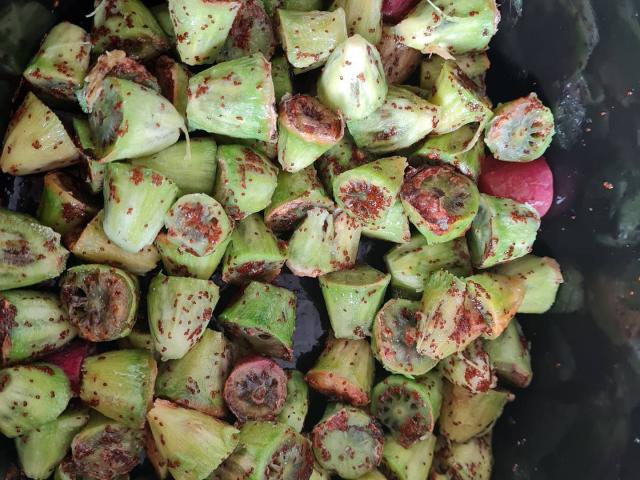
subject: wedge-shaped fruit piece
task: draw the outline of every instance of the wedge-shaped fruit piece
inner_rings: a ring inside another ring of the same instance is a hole
[[[163,361],[182,358],[203,335],[219,297],[219,288],[213,281],[185,277],[169,276],[159,273],[150,281],[147,299],[147,308],[149,324],[154,343],[154,348],[160,355]]]
[[[397,243],[405,243],[410,241],[410,227],[408,218],[400,200],[398,198],[383,218],[373,222],[367,223],[362,226],[362,234],[367,237]]]
[[[353,268],[356,263],[362,231],[362,228],[357,221],[345,212],[337,209],[333,214],[333,229],[332,260],[333,270],[341,270]]]
[[[396,295],[412,299],[420,298],[424,289],[424,282],[431,273],[443,269],[455,275],[466,276],[472,274],[471,261],[466,241],[463,237],[447,242],[428,245],[427,239],[422,234],[415,235],[408,243],[394,247],[388,251],[384,258],[387,269],[391,276],[391,285]]]
[[[264,216],[266,225],[274,231],[286,231],[294,229],[300,220],[304,218],[309,210],[317,208],[333,209],[335,205],[331,199],[327,196],[321,184],[313,167],[310,166],[302,170],[294,173],[283,171],[278,172],[277,185],[272,197],[270,205],[265,210]]]
[[[335,145],[318,158],[315,164],[320,178],[328,192],[333,193],[333,184],[334,180],[339,174],[364,164],[371,160],[369,154],[365,151],[358,148],[349,133],[345,132],[343,138]]]
[[[385,291],[391,276],[366,265],[361,265],[353,268],[337,271],[320,277],[319,282],[333,331],[336,338],[349,338],[354,339],[363,338],[370,335],[374,318],[384,298]]]
[[[93,478],[100,480],[122,479],[142,461],[144,450],[144,430],[130,428],[93,411],[89,422],[74,438],[71,444],[71,453],[77,476],[73,474],[70,479],[81,477]]]
[[[382,432],[373,419],[362,410],[352,407],[336,404],[330,404],[327,408],[322,421],[315,426],[312,432],[312,444],[315,457],[321,467],[346,479],[356,479],[369,472],[374,470],[380,463],[382,456],[384,437]]]
[[[16,439],[15,444],[19,460],[26,477],[37,480],[44,480],[50,477],[56,467],[64,458],[76,433],[89,421],[89,415],[87,409],[73,409],[65,412],[56,419]]]
[[[373,356],[368,342],[364,340],[336,339],[330,336],[326,342],[324,349],[313,368],[306,374],[305,379],[310,387],[331,398],[358,406],[363,406],[369,403],[375,365]]]
[[[153,339],[151,333],[135,327],[126,337],[118,340],[118,347],[125,349],[134,349],[147,350],[155,354]]]
[[[401,375],[392,375],[376,385],[373,389],[372,396],[371,411],[384,425],[388,427],[397,441],[405,447],[409,447],[433,430],[440,414],[442,399],[442,380],[438,372],[431,372],[415,380],[411,380]]]
[[[271,59],[276,46],[276,40],[271,19],[266,12],[262,0],[243,0],[222,49],[218,57],[218,61],[224,61],[239,58],[259,52],[263,54],[267,59]]]
[[[343,8],[345,12],[347,31],[349,35],[359,34],[369,42],[375,45],[379,42],[382,34],[382,8],[383,0],[334,0],[331,6],[332,9]]]
[[[454,384],[466,388],[472,392],[485,392],[492,388],[496,387],[497,381],[491,360],[487,352],[481,339],[476,339],[464,351],[455,353],[439,362],[438,366],[441,373],[445,379]]]
[[[434,454],[437,437],[433,434],[426,434],[425,437],[417,441],[411,446],[406,448],[392,436],[389,435],[385,436],[385,440],[381,465],[380,469],[389,477],[399,480],[424,480],[428,478]]]
[[[410,377],[423,375],[433,369],[437,362],[429,357],[418,353],[415,346],[417,333],[416,314],[420,303],[402,299],[391,299],[379,311],[374,321],[371,344],[374,355],[382,364],[384,368],[392,373],[401,374]]]
[[[380,56],[376,48],[361,36],[357,34],[350,37],[336,47],[329,57],[319,79],[317,88],[319,99],[326,105],[336,111],[341,111],[346,120],[355,120],[364,118],[371,114],[383,104],[387,94],[387,85]]]
[[[175,45],[175,33],[173,27],[173,25],[169,11],[169,5],[165,2],[150,7],[149,9],[162,29],[168,37],[169,41],[172,45]]]
[[[93,342],[111,341],[128,335],[134,325],[140,295],[138,281],[135,277],[122,270],[104,265],[92,264],[86,264],[73,267],[66,271],[60,282],[60,297],[62,305],[68,315],[69,320],[77,329],[80,337]]]
[[[524,299],[518,309],[518,313],[545,313],[551,308],[555,301],[560,284],[564,281],[560,267],[556,260],[549,257],[539,257],[532,255],[527,255],[516,260],[500,265],[494,269],[496,273],[523,279],[525,291]]]
[[[49,293],[30,290],[14,290],[0,293],[0,322],[3,326],[3,331],[0,335],[3,364],[10,364],[35,358],[65,345],[77,335],[77,330],[69,321],[56,295]]]
[[[254,280],[266,282],[270,282],[278,276],[287,258],[287,247],[285,242],[277,238],[265,224],[260,215],[253,214],[245,218],[237,224],[235,229],[230,238],[230,244],[226,251],[223,263],[222,279],[227,283],[244,284]]]
[[[306,217],[290,238],[288,246],[289,256],[286,263],[288,268],[297,276],[317,277],[326,274],[335,270],[333,262],[334,217],[329,211],[321,208],[313,208],[307,212]]]
[[[275,56],[271,59],[272,79],[274,85],[275,97],[276,102],[279,103],[286,94],[293,94],[293,89],[290,67],[287,59],[284,55],[280,54]]]
[[[169,240],[167,234],[161,232],[157,237],[154,244],[157,248],[160,254],[165,271],[170,275],[174,275],[184,277],[191,277],[206,280],[211,277],[221,261],[230,240],[230,237],[224,242],[217,245],[212,253],[206,256],[199,257],[187,252]]]
[[[521,388],[527,387],[531,382],[533,374],[531,365],[530,348],[530,344],[524,336],[520,325],[516,318],[513,318],[507,327],[500,336],[493,340],[485,340],[484,347],[488,355],[497,375],[511,384]]]
[[[55,113],[51,110],[37,97],[29,91],[21,105],[12,117],[4,138],[4,144],[0,161],[0,167],[3,172],[12,175],[25,175],[47,171],[68,166],[77,163],[81,157],[81,153],[75,145],[62,123]]]
[[[493,466],[493,456],[491,444],[491,434],[487,434],[482,436],[474,438],[464,443],[448,442],[440,438],[436,452],[436,465],[435,470],[443,475],[447,479],[452,478],[462,480],[490,480]]]
[[[278,170],[266,157],[251,148],[239,145],[220,145],[217,152],[217,173],[214,196],[224,207],[231,218],[235,220],[240,220],[253,213],[259,212],[269,205],[274,191],[277,185],[277,178]]]
[[[272,142],[276,137],[276,126],[277,116],[275,108],[275,97],[273,83],[271,77],[271,66],[261,53],[218,64],[191,77],[189,84],[187,114],[190,129],[199,129],[238,138],[255,139]],[[222,2],[228,5],[231,2]]]
[[[296,295],[289,290],[270,284],[252,281],[244,290],[239,298],[225,309],[218,317],[219,321],[233,338],[243,338],[248,341],[256,352],[266,355],[289,360],[293,359],[293,333],[295,328],[296,310]]]
[[[91,45],[87,32],[82,28],[68,22],[61,22],[53,27],[46,36],[38,51],[29,63],[23,73],[24,77],[34,89],[46,96],[56,100],[71,102],[75,101],[75,90],[81,86],[89,65]]]
[[[514,396],[510,392],[503,390],[491,390],[480,393],[473,393],[463,387],[454,385],[445,381],[444,393],[440,418],[440,433],[453,442],[466,442],[474,437],[482,435],[491,429],[495,422],[500,416],[506,403],[513,400]]]
[[[380,54],[387,81],[391,85],[404,83],[411,75],[420,63],[421,55],[420,51],[405,45],[400,41],[400,37],[396,34],[392,26],[386,25],[382,27],[381,34],[376,46]]]
[[[157,59],[154,72],[157,78],[161,89],[161,93],[171,102],[179,113],[184,117],[186,116],[186,108],[188,99],[187,95],[190,73],[185,66],[177,62],[167,55],[163,55]]]
[[[152,243],[163,226],[165,214],[171,206],[178,193],[178,187],[173,181],[150,169],[118,163],[113,163],[108,166],[104,181],[105,187],[103,191],[104,200],[103,221],[103,229],[108,238],[117,246],[130,253],[137,253]]]
[[[473,264],[477,268],[486,268],[520,258],[530,252],[540,224],[540,217],[534,207],[505,198],[499,198],[480,193],[480,201],[479,210],[472,224],[468,237],[469,247]]]
[[[297,432],[301,432],[303,428],[305,419],[309,408],[309,398],[308,387],[304,379],[304,375],[299,370],[285,370],[287,377],[287,396],[283,408],[277,418],[278,421],[287,425]]]
[[[483,90],[485,89],[485,77],[487,72],[490,67],[490,61],[486,52],[473,52],[468,54],[456,55],[455,62],[458,67],[479,87]],[[436,81],[446,61],[444,58],[438,55],[431,55],[423,58],[420,64],[420,73],[419,84],[421,88],[433,93],[435,90]]]
[[[151,406],[157,371],[157,365],[151,353],[146,350],[131,349],[111,351],[88,357],[83,361],[80,398],[88,405],[102,414],[131,428],[140,428],[144,425],[147,412]]]

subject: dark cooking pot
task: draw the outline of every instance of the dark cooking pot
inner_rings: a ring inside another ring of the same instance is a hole
[[[517,401],[508,406],[494,433],[495,479],[640,479],[640,128],[640,0],[531,0],[503,0],[500,30],[489,51],[493,66],[488,76],[489,94],[495,102],[507,100],[535,91],[555,110],[558,134],[546,156],[555,174],[555,203],[543,224],[536,247],[537,253],[553,256],[561,263],[567,281],[552,314],[520,317],[527,336],[533,343],[534,380],[529,390],[516,392]],[[0,1],[0,128],[4,130],[21,72],[45,32],[60,19],[88,23],[84,16],[91,10],[92,1]],[[285,275],[281,281],[298,294],[299,324],[295,339],[298,364],[304,370],[314,360],[314,348],[327,325],[316,282]],[[33,213],[40,187],[41,177],[17,178],[0,176],[0,205]],[[14,456],[11,442],[0,442],[0,479],[4,476]],[[380,244],[366,243],[361,252],[373,266],[380,263]],[[316,411],[321,409],[321,399],[315,398]]]

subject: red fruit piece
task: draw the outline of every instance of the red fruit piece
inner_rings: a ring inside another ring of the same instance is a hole
[[[384,0],[382,6],[382,11],[384,22],[397,23],[405,17],[413,7],[417,4],[418,0]]]
[[[553,175],[549,166],[543,156],[531,162],[521,163],[508,162],[496,160],[491,156],[486,156],[482,162],[482,167],[478,185],[479,190],[483,193],[502,198],[509,198],[516,201],[529,204],[536,209],[541,216],[545,215],[551,207],[553,200]]]
[[[60,351],[48,355],[41,360],[44,362],[54,364],[62,369],[70,380],[71,387],[74,395],[78,395],[80,386],[81,376],[81,367],[84,359],[94,351],[94,345],[90,343],[81,340],[77,340],[72,342]]]

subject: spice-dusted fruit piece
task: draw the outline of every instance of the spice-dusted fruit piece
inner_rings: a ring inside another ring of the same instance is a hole
[[[324,349],[313,368],[306,374],[305,379],[310,387],[333,399],[358,406],[363,406],[369,403],[375,365],[370,346],[367,340],[336,339],[330,336],[326,342]]]
[[[490,358],[481,339],[476,339],[464,351],[455,353],[439,362],[438,366],[441,373],[445,379],[456,385],[466,388],[472,392],[485,392],[492,388],[496,387],[497,381]]]
[[[340,110],[347,120],[355,120],[364,118],[371,114],[383,104],[387,93],[387,86],[380,56],[376,48],[357,33],[337,46],[328,59],[318,81],[318,96],[322,103],[336,111]]]
[[[530,344],[524,336],[522,329],[517,319],[513,318],[507,327],[500,336],[492,340],[485,340],[484,347],[488,355],[498,377],[517,387],[524,388],[528,386],[531,382],[533,374],[531,365],[530,348]]]
[[[81,157],[81,153],[74,143],[57,115],[38,98],[33,93],[28,92],[23,102],[12,117],[4,138],[4,144],[0,160],[0,167],[3,172],[12,175],[25,175],[47,171],[68,166],[77,163]]]
[[[437,362],[429,357],[418,353],[415,346],[417,333],[416,314],[420,303],[402,299],[392,299],[385,303],[374,319],[371,345],[374,355],[382,364],[384,368],[392,373],[402,374],[408,377],[421,376],[433,369]]]
[[[382,6],[383,0],[334,0],[330,9],[344,8],[345,14],[347,31],[349,36],[359,34],[369,42],[375,45],[380,41],[382,33]]]
[[[543,105],[534,92],[529,95],[500,105],[495,109],[493,118],[486,128],[485,137],[485,143],[496,159],[504,161],[519,162],[525,162],[532,161],[542,156],[550,144],[555,131],[553,114],[549,108]]]
[[[82,364],[85,358],[93,352],[94,348],[94,344],[85,341],[80,339],[77,339],[72,342],[60,350],[52,353],[42,358],[42,362],[55,365],[61,369],[65,373],[69,380],[72,392],[74,396],[78,396],[80,388],[82,369]]]
[[[297,276],[317,277],[335,270],[333,262],[334,217],[332,213],[322,208],[313,208],[306,213],[306,217],[291,236],[288,245],[289,256],[286,263],[288,268]]]
[[[393,27],[385,24],[382,28],[380,38],[376,46],[380,54],[387,81],[391,85],[404,83],[416,69],[422,56],[420,52],[401,43],[400,38],[395,32]]]
[[[241,4],[222,49],[218,56],[218,62],[230,60],[261,52],[267,59],[271,59],[276,46],[276,40],[271,19],[266,12],[262,0],[244,0]]]
[[[411,446],[406,448],[391,435],[385,436],[385,440],[381,465],[380,470],[391,478],[399,480],[424,480],[428,478],[429,472],[432,464],[437,437],[432,434],[426,434],[425,437],[417,441]]]
[[[479,87],[484,91],[486,73],[490,67],[490,61],[486,52],[473,52],[468,54],[456,55],[455,62],[458,67]],[[437,79],[446,61],[444,58],[437,55],[431,55],[423,58],[420,64],[420,87],[431,93],[435,92],[435,87]]]
[[[353,268],[333,272],[320,277],[319,282],[333,331],[337,338],[349,338],[354,339],[363,338],[370,335],[373,320],[384,298],[385,291],[391,277],[367,265],[360,265]]]
[[[169,276],[159,273],[150,281],[147,299],[147,309],[150,330],[153,338],[154,348],[160,355],[163,361],[182,358],[201,337],[211,317],[219,296],[218,286],[212,281],[185,277]]]
[[[296,298],[294,293],[286,289],[270,284],[252,281],[244,290],[239,298],[225,309],[218,317],[218,321],[223,325],[228,334],[234,338],[243,338],[248,341],[256,352],[266,355],[289,360],[293,359],[293,333],[295,328],[296,310]]]
[[[287,59],[284,55],[280,54],[275,56],[271,59],[272,79],[274,85],[275,99],[278,104],[286,93],[293,94],[293,87],[291,79],[291,73],[289,64]]]
[[[409,221],[399,198],[391,207],[383,218],[373,222],[367,223],[362,226],[362,234],[367,237],[402,244],[410,241],[410,230]]]
[[[10,364],[35,358],[62,347],[74,338],[77,334],[76,328],[69,322],[57,296],[51,293],[28,290],[13,290],[0,293],[0,321],[4,327],[0,337],[2,364]]]
[[[287,395],[284,405],[277,418],[278,421],[287,425],[297,432],[301,432],[303,428],[304,423],[309,407],[309,389],[304,379],[304,375],[299,370],[286,370],[287,380]]]
[[[315,426],[312,432],[312,442],[314,455],[321,467],[346,479],[356,479],[373,470],[380,464],[384,441],[383,433],[371,417],[361,410],[356,408],[337,404],[329,404],[327,408],[322,421]]]
[[[446,479],[452,478],[463,480],[490,480],[493,464],[493,457],[491,443],[491,432],[482,436],[473,438],[463,443],[453,442],[448,442],[441,437],[438,442],[435,461],[435,470],[441,474]]]
[[[167,55],[163,55],[157,59],[154,72],[158,80],[162,94],[171,102],[179,113],[184,117],[186,116],[188,81],[191,74],[186,67],[177,62]]]
[[[452,168],[448,166],[436,166],[417,169],[411,169],[406,173],[400,194],[400,198],[410,220],[427,240],[428,244],[446,242],[462,236],[469,228],[479,209],[480,196],[476,186],[471,179],[458,173]]]
[[[349,170],[369,162],[371,159],[367,152],[358,148],[349,133],[345,132],[343,138],[335,145],[318,158],[315,164],[320,178],[328,192],[333,195],[333,183],[335,178],[342,173]]]
[[[104,265],[94,264],[86,264],[73,267],[66,271],[60,282],[60,297],[62,305],[68,314],[69,320],[77,329],[80,337],[93,342],[111,341],[128,335],[134,325],[140,295],[138,282],[136,278],[125,271]]]
[[[271,141],[276,139],[276,122],[275,97],[273,83],[271,77],[271,66],[261,53],[252,55],[218,64],[191,77],[189,85],[187,112],[189,128],[204,130],[208,132],[226,135],[233,137]]]
[[[318,158],[341,140],[344,134],[344,123],[341,115],[335,113],[312,96],[301,94],[290,96],[285,96],[280,103],[279,107],[278,126],[279,133],[278,146],[278,160],[283,169],[290,172],[297,172],[312,164]]]
[[[341,270],[353,268],[356,263],[362,231],[362,228],[357,221],[345,212],[337,209],[333,214],[333,233],[332,260],[333,270]]]
[[[169,240],[167,233],[159,233],[154,243],[160,254],[164,268],[167,274],[185,277],[191,277],[206,280],[211,277],[221,261],[230,240],[229,236],[225,242],[223,242],[217,245],[212,253],[206,256],[199,257],[187,252]]]
[[[74,102],[75,98],[75,90],[81,86],[89,65],[91,45],[87,32],[82,28],[68,22],[61,22],[53,27],[46,36],[38,51],[29,63],[24,71],[23,76],[33,88],[45,96],[58,100]]]
[[[442,401],[442,380],[438,372],[431,372],[413,381],[401,375],[392,375],[388,377],[373,388],[371,408],[372,413],[389,429],[396,440],[405,447],[409,447],[428,433],[432,432],[439,417]]]

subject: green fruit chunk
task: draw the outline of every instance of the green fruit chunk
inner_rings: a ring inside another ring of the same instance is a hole
[[[261,53],[248,56],[218,64],[191,77],[189,85],[187,112],[189,128],[195,130],[200,129],[208,132],[226,135],[233,137],[269,141],[276,140],[276,123],[275,96],[271,73],[271,66]]]
[[[252,281],[244,290],[241,296],[218,316],[219,321],[233,338],[242,338],[248,341],[256,352],[266,355],[289,360],[293,359],[293,335],[295,327],[296,311],[296,295],[287,289],[264,283]]]
[[[361,265],[353,268],[338,271],[321,276],[319,282],[333,331],[337,338],[345,338],[358,339],[371,335],[371,329],[374,318],[384,298],[385,292],[390,280],[390,276],[366,265]]]
[[[135,349],[146,350],[154,354],[154,358],[156,353],[154,348],[153,339],[150,333],[147,331],[140,330],[136,328],[131,331],[127,336],[118,340],[118,347],[125,349]]]
[[[62,168],[77,163],[81,157],[81,153],[75,145],[62,123],[55,113],[50,109],[37,97],[33,93],[29,92],[20,106],[11,119],[4,138],[4,144],[0,160],[0,169],[5,173],[12,175],[27,175]]]
[[[182,277],[168,276],[159,273],[150,281],[147,299],[147,308],[149,324],[154,343],[154,348],[160,355],[163,361],[182,358],[202,336],[211,318],[216,304],[219,298],[219,289],[213,281]]]
[[[132,428],[140,428],[144,425],[147,412],[151,406],[157,372],[157,365],[151,353],[146,350],[131,349],[111,351],[88,357],[84,361],[82,367],[82,380],[80,394],[82,401],[105,416]]]
[[[160,254],[164,268],[167,274],[179,276],[196,278],[206,280],[211,277],[221,261],[230,240],[230,237],[224,242],[217,245],[212,253],[206,256],[198,257],[187,252],[169,240],[167,234],[161,232],[155,240],[155,244]]]
[[[254,280],[266,282],[270,282],[278,276],[287,258],[287,247],[285,242],[277,238],[265,224],[261,217],[257,213],[248,216],[239,222],[231,236],[230,243],[226,251],[223,262],[222,278],[226,283],[245,284]]]
[[[287,58],[281,54],[275,56],[271,59],[272,79],[274,85],[275,99],[278,104],[286,94],[293,94],[293,89],[290,67]]]
[[[490,65],[490,61],[486,52],[475,52],[456,56],[455,63],[477,86],[484,90],[485,86],[485,77]],[[443,57],[436,55],[431,55],[423,58],[420,64],[420,73],[419,84],[421,88],[434,94],[435,90],[436,81],[446,61]]]
[[[91,45],[87,32],[82,28],[68,22],[61,22],[53,27],[46,36],[37,53],[31,60],[24,71],[23,76],[35,90],[47,97],[57,100],[71,102],[75,101],[75,90],[81,87],[89,66]]]
[[[375,469],[380,463],[382,456],[384,437],[382,432],[371,417],[361,410],[357,408],[330,403],[321,422],[316,425],[312,432],[312,442],[314,455],[321,467],[340,476],[345,479],[356,479]]]
[[[443,473],[445,479],[468,480],[490,480],[493,466],[493,457],[491,443],[491,434],[487,434],[480,437],[477,437],[463,443],[440,441],[436,452],[436,470]]]
[[[480,195],[478,189],[472,180],[458,173],[452,168],[448,166],[426,167],[418,169],[411,169],[406,173],[400,196],[404,208],[411,222],[426,239],[428,244],[441,243],[463,236],[470,227],[479,209]]]
[[[16,450],[24,473],[29,478],[37,480],[45,480],[51,476],[57,466],[64,458],[76,433],[89,421],[89,413],[83,409],[81,410],[68,410],[51,422],[45,424],[20,437],[15,439]]]
[[[369,343],[365,340],[337,339],[329,337],[322,352],[313,368],[306,374],[305,379],[311,388],[333,399],[358,406],[363,406],[369,404],[375,365]]]
[[[287,380],[287,396],[283,407],[278,415],[277,420],[282,423],[287,425],[297,432],[301,432],[303,428],[304,423],[309,407],[309,396],[308,387],[304,380],[304,376],[300,371],[294,370],[286,370]]]
[[[167,460],[168,467],[173,477],[188,480],[200,480],[206,478],[231,454],[238,444],[238,437],[239,431],[233,427],[219,420],[197,411],[179,407],[168,401],[157,399],[147,416],[150,428],[157,447],[160,452]]]
[[[389,85],[400,84],[404,83],[410,77],[417,67],[423,55],[418,50],[408,47],[401,42],[399,37],[395,32],[393,26],[388,25],[384,25],[380,33],[380,37],[376,46],[380,54],[387,81]]]
[[[391,435],[404,447],[408,448],[433,430],[440,414],[442,399],[442,380],[438,372],[431,372],[418,379],[411,380],[401,375],[391,375],[374,387],[372,393],[371,412],[391,431]]]
[[[0,343],[2,352],[2,364],[9,364],[32,359],[60,348],[77,336],[77,330],[69,321],[56,295],[49,293],[27,290],[14,290],[0,293],[0,320],[3,326],[3,331],[0,337]]]
[[[152,6],[149,9],[154,16],[157,22],[165,33],[168,38],[168,40],[174,47],[176,42],[175,34],[167,2]]]
[[[500,336],[493,340],[485,340],[484,347],[488,355],[498,377],[517,387],[524,388],[530,384],[533,376],[530,353],[530,344],[524,336],[520,325],[516,318],[513,318],[507,327]]]
[[[400,200],[398,198],[383,218],[373,222],[362,225],[362,234],[367,237],[397,243],[405,243],[410,241],[410,230],[409,221]]]
[[[315,208],[322,208],[332,210],[335,206],[333,202],[326,194],[313,167],[310,166],[302,170],[294,173],[283,171],[278,172],[277,185],[269,205],[265,210],[264,215],[266,225],[273,230],[278,232],[291,230],[296,227],[299,221],[305,218],[308,211]]]
[[[30,216],[0,208],[0,290],[4,290],[33,285],[39,282],[56,277],[64,271],[69,252],[60,245],[60,235],[48,227],[41,225]]]
[[[133,58],[144,60],[152,58],[169,49],[169,40],[153,15],[140,0],[103,0],[98,4],[96,9],[93,13],[93,28],[91,32],[91,38],[96,53],[119,49],[125,51]]]
[[[336,209],[333,214],[333,229],[332,260],[333,270],[341,270],[353,268],[355,266],[362,232],[362,228],[355,219],[351,217],[345,212]]]
[[[286,263],[289,270],[297,276],[317,277],[335,270],[332,262],[333,258],[334,217],[327,209],[313,208],[307,212],[307,216],[291,236],[288,246],[289,256]]]
[[[513,400],[514,396],[510,392],[502,390],[491,390],[479,393],[473,393],[463,387],[454,385],[445,381],[444,394],[440,419],[440,433],[452,442],[466,442],[489,431],[500,416],[506,403]]]
[[[469,252],[465,238],[459,238],[446,242],[429,245],[426,238],[420,234],[414,236],[408,243],[396,246],[389,250],[384,258],[387,269],[391,276],[391,285],[395,293],[402,297],[413,299],[421,298],[425,281],[431,273],[443,269],[455,275],[464,276],[470,275],[472,271]]]
[[[260,52],[268,59],[272,58],[276,45],[276,40],[272,25],[272,21],[265,11],[262,0],[243,0],[234,20],[221,52],[218,56],[218,61],[224,61],[239,58],[256,53]]]
[[[328,58],[319,79],[317,88],[320,101],[335,111],[341,111],[346,120],[358,120],[366,117],[382,106],[387,94],[387,86],[380,56],[376,48],[361,36],[356,34],[339,44]]]
[[[158,249],[152,244],[135,253],[131,253],[122,249],[109,240],[104,231],[103,224],[104,212],[100,211],[81,231],[65,236],[65,242],[72,253],[78,258],[86,262],[104,264],[119,268],[136,275],[143,275],[154,269],[160,260]]]
[[[43,363],[35,363],[8,367],[0,371],[0,432],[11,439],[30,432],[56,419],[66,408],[72,394],[68,378],[60,368],[51,364]]]
[[[179,113],[184,117],[186,116],[188,82],[191,74],[186,67],[172,59],[171,57],[164,55],[157,59],[155,66],[155,74],[158,80],[162,94],[171,102]]]
[[[390,372],[404,375],[408,377],[420,376],[425,374],[435,367],[437,361],[418,353],[415,348],[417,331],[416,314],[420,303],[402,299],[392,299],[385,303],[374,319],[371,345],[374,355],[382,364],[384,368]]]
[[[319,175],[327,191],[333,194],[333,187],[334,179],[342,173],[367,163],[371,160],[369,154],[365,151],[358,148],[349,133],[345,132],[343,138],[335,145],[318,158],[315,164]]]
[[[374,153],[380,154],[393,152],[410,146],[422,139],[431,132],[438,122],[436,117],[437,111],[436,107],[408,90],[395,86],[389,86],[385,102],[376,110],[364,118],[348,121],[348,128],[357,145]]]
[[[507,198],[499,198],[480,193],[480,200],[479,211],[472,224],[468,237],[469,248],[474,267],[482,269],[522,257],[530,252],[540,226],[540,216],[534,208],[526,204],[520,203]]]
[[[496,159],[513,162],[527,162],[532,161],[542,156],[551,143],[555,131],[553,114],[549,108],[543,105],[534,92],[529,95],[500,105],[495,109],[493,118],[486,128],[485,137],[485,143]]]
[[[66,271],[60,282],[60,297],[63,308],[67,313],[69,320],[77,329],[80,337],[93,342],[100,342],[109,341],[124,337],[129,334],[136,319],[136,314],[140,295],[138,281],[135,277],[122,270],[104,265],[92,264],[74,266]]]
[[[369,42],[374,45],[380,41],[382,34],[382,8],[383,0],[334,0],[331,6],[331,9],[343,8],[345,12],[347,31],[349,36],[356,34],[360,35]]]
[[[463,387],[474,393],[481,392],[485,392],[492,388],[496,387],[497,381],[491,360],[485,348],[481,339],[476,339],[464,351],[455,353],[439,362],[438,367],[443,377],[453,384]]]
[[[69,477],[75,479],[85,477],[100,480],[108,480],[120,478],[121,480],[143,460],[144,430],[129,428],[122,424],[101,415],[93,412],[88,424],[75,436],[71,444],[71,452],[76,472]]]
[[[521,278],[524,282],[525,294],[522,302],[517,311],[519,313],[545,313],[553,306],[558,290],[564,279],[559,265],[556,260],[549,257],[539,257],[532,255],[527,255],[516,260],[498,266],[493,270],[499,274]]]
[[[382,460],[381,469],[390,478],[401,480],[424,480],[428,478],[434,454],[437,437],[432,434],[427,434],[424,439],[420,439],[407,449],[399,443],[393,436],[386,436],[384,446]]]

